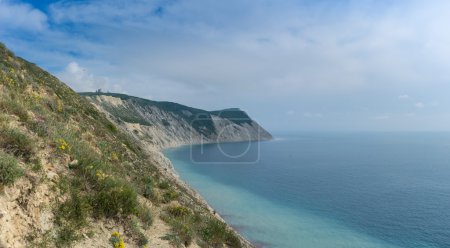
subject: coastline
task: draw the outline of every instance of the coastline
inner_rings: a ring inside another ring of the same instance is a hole
[[[143,112],[147,113],[148,109],[144,106],[136,106],[123,99],[102,95],[94,97],[88,97],[88,99],[99,111],[104,113],[108,119],[133,138],[148,155],[148,159],[160,172],[164,176],[175,184],[180,190],[185,192],[191,202],[208,212],[218,220],[226,224],[227,228],[233,232],[239,239],[243,247],[254,247],[256,246],[246,239],[217,213],[201,195],[191,186],[180,178],[180,176],[173,166],[172,161],[164,155],[163,150],[171,148],[177,148],[183,146],[203,144],[231,143],[244,142],[257,142],[273,140],[273,136],[254,121],[250,124],[246,124],[242,126],[233,124],[229,121],[223,120],[215,124],[220,128],[225,123],[234,126],[236,130],[219,137],[216,136],[206,137],[199,134],[187,123],[183,120],[182,116],[177,116],[168,110],[156,107],[149,107],[158,114],[137,116],[148,123],[160,123],[154,126],[138,123],[131,123],[123,121],[110,113],[106,107],[111,107],[115,108],[119,106],[129,108],[133,111]],[[170,126],[163,125],[163,120],[171,122]],[[183,106],[188,110],[193,111],[190,107]],[[242,138],[245,132],[247,137]]]
[[[234,232],[239,238],[242,244],[242,247],[251,248],[257,247],[248,240],[237,230],[224,220],[224,219],[204,198],[201,194],[185,181],[181,179],[179,174],[175,169],[171,160],[164,155],[163,151],[167,149],[175,149],[184,146],[195,145],[197,144],[179,144],[165,147],[160,147],[144,146],[147,152],[152,155],[151,158],[160,172],[175,183],[177,184],[177,186],[183,189],[193,198],[192,200],[209,211],[213,216],[222,222],[226,224],[228,228]],[[233,142],[225,142],[228,143],[243,142],[241,141],[235,141]],[[267,141],[265,140],[258,140],[258,142],[263,141]],[[217,143],[225,143],[223,142],[214,142]]]

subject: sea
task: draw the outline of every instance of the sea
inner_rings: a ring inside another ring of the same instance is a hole
[[[298,133],[280,134],[270,141],[194,145],[168,149],[164,153],[170,159],[181,178],[202,195],[221,216],[242,235],[258,247],[309,248],[321,248],[434,247],[450,247],[450,133],[377,133],[361,132],[357,133]]]

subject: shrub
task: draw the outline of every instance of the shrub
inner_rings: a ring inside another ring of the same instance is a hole
[[[45,137],[49,135],[48,128],[48,127],[45,122],[41,121],[29,121],[31,122],[27,122],[27,127],[32,131],[38,135],[40,137]]]
[[[178,236],[178,240],[186,247],[187,247],[192,243],[193,237],[193,232],[189,224],[181,221],[177,221],[172,224],[172,229],[177,236]]]
[[[6,98],[0,100],[0,109],[2,112],[6,112],[6,113],[15,115],[19,117],[20,121],[25,122],[29,121],[29,116],[27,111],[23,105],[19,101],[4,97]]]
[[[175,247],[183,247],[182,242],[179,237],[175,234],[167,234],[161,237],[162,240],[167,240],[171,242],[169,243]]]
[[[137,235],[136,242],[139,247],[145,247],[148,243],[149,242],[147,237],[141,232],[140,231]]]
[[[25,134],[20,131],[15,129],[11,129],[7,128],[7,129],[0,130],[0,148],[6,149],[5,151],[19,157],[20,156],[27,160],[29,160],[34,152],[33,141]]]
[[[31,163],[31,167],[32,171],[37,172],[41,170],[42,168],[42,163],[40,159],[36,158],[35,158],[30,161]]]
[[[175,190],[171,189],[170,189],[165,192],[164,193],[162,196],[162,202],[164,203],[168,203],[178,198],[178,194]]]
[[[135,216],[131,216],[131,218],[126,222],[127,226],[126,228],[130,230],[129,234],[131,234],[131,235],[136,242],[136,244],[140,247],[144,247],[148,244],[148,240],[146,236],[142,233],[140,228],[138,224],[137,218]]]
[[[209,218],[201,229],[201,236],[204,241],[209,245],[215,247],[220,245],[225,242],[229,234],[229,230],[227,229],[226,224],[218,220],[213,218]]]
[[[170,216],[177,218],[180,218],[185,217],[191,214],[191,211],[187,208],[178,204],[173,204],[175,205],[168,206],[166,210]]]
[[[105,123],[106,126],[108,130],[109,130],[113,133],[117,133],[118,131],[116,126],[112,123],[108,121],[108,122]]]
[[[152,179],[150,177],[146,176],[147,177],[144,177],[142,181],[143,181],[142,190],[142,195],[147,198],[150,199],[154,198],[154,192],[153,188]]]
[[[169,182],[165,181],[161,181],[158,185],[159,188],[162,189],[168,189],[170,186]]]
[[[84,226],[87,224],[86,219],[89,215],[91,210],[88,199],[86,197],[82,196],[77,192],[72,192],[71,197],[65,202],[61,204],[58,210],[56,217],[56,221],[61,224],[62,219],[69,221],[74,227],[79,228]]]
[[[137,194],[133,188],[129,185],[108,177],[98,182],[97,190],[94,194],[91,200],[95,215],[102,215],[107,217],[111,217],[115,216],[119,214],[127,215],[135,213],[138,205]]]
[[[79,238],[74,229],[70,227],[65,226],[59,230],[55,242],[57,247],[66,247],[70,246],[71,243],[75,241]]]
[[[0,185],[8,185],[14,183],[17,179],[23,175],[23,173],[22,169],[18,166],[18,162],[16,158],[8,154],[6,154],[2,152],[0,152]]]
[[[240,240],[236,234],[231,231],[228,231],[226,235],[226,239],[225,242],[228,246],[228,247],[235,248],[242,247],[241,241]]]
[[[137,214],[143,225],[144,229],[148,229],[152,224],[153,222],[153,218],[150,210],[147,208],[143,206],[142,206],[138,209],[138,213]]]

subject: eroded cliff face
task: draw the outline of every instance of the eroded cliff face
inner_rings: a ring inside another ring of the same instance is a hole
[[[138,98],[120,94],[88,93],[83,93],[98,109],[105,113],[117,124],[137,139],[159,149],[176,146],[190,144],[225,142],[267,140],[272,139],[271,134],[264,129],[255,121],[250,118],[244,111],[237,109],[228,109],[220,111],[208,111],[197,109],[174,103],[168,102],[157,102]]]
[[[191,144],[251,141],[260,141],[273,139],[272,135],[253,120],[243,111],[239,109],[228,109],[217,111],[208,111],[197,109],[171,102],[157,102],[121,94],[101,93],[81,93],[100,111],[106,114],[109,119],[131,136],[145,149],[146,153],[151,154],[152,163],[158,166],[166,178],[170,178],[182,186],[195,201],[204,206],[220,220],[224,221],[218,213],[202,198],[200,194],[179,178],[179,176],[172,166],[171,161],[164,156],[161,149]],[[254,247],[251,243],[238,234],[242,247]]]
[[[131,110],[146,116],[145,109],[127,108],[116,117],[107,116],[55,77],[33,64],[16,56],[0,43],[0,247],[113,247],[113,241],[117,243],[120,238],[127,247],[223,247],[253,247],[224,223],[214,211],[208,207],[198,194],[178,179],[170,168],[170,161],[159,152],[161,147],[184,142],[186,135],[180,138],[170,132],[176,124],[165,111],[154,109],[152,116],[158,117],[165,129],[156,128],[157,122],[152,125],[149,118],[141,118]],[[120,99],[110,98],[108,102],[116,111],[127,105]],[[203,132],[201,125],[192,127]],[[121,122],[120,128],[114,124]],[[118,119],[112,122],[107,119]]]

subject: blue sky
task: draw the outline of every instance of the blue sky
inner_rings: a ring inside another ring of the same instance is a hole
[[[205,0],[165,1],[120,0],[98,1],[34,1],[0,0],[0,40],[20,56],[34,62],[53,73],[77,91],[92,91],[98,88],[114,92],[121,92],[151,99],[173,101],[196,107],[212,110],[230,107],[240,107],[248,112],[271,131],[286,130],[377,131],[450,131],[450,31],[446,27],[450,21],[450,1],[412,1],[329,0],[307,1],[244,0],[214,1]]]

